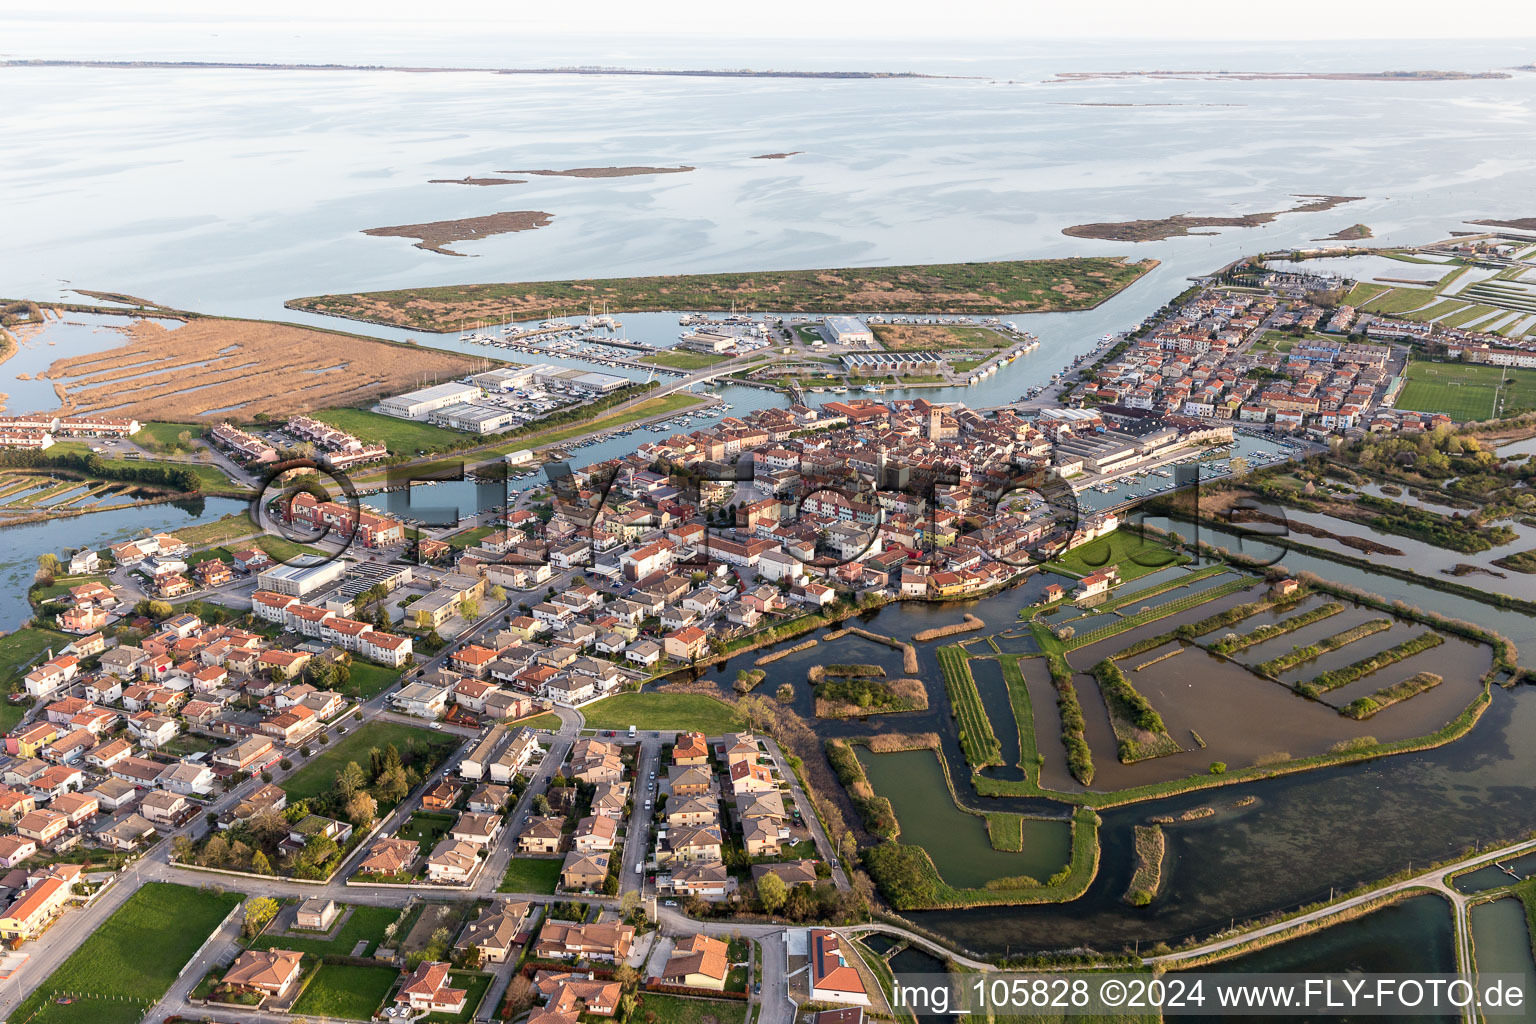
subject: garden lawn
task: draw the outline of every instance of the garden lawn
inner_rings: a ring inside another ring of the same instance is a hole
[[[658,731],[693,730],[712,736],[722,735],[734,729],[736,724],[731,707],[708,695],[650,692],[621,693],[582,708],[587,727],[602,730],[626,730],[631,724],[641,730]]]
[[[429,854],[436,845],[452,826],[455,820],[455,815],[451,813],[432,813],[418,812],[412,815],[398,834],[399,838],[417,840],[423,855]]]
[[[555,893],[559,880],[563,860],[559,858],[540,859],[515,856],[509,863],[498,892],[526,893],[551,895]]]
[[[265,934],[252,941],[251,946],[258,949],[286,949],[323,956],[328,955],[350,956],[358,941],[368,940],[369,946],[362,955],[369,955],[383,939],[386,927],[400,916],[397,908],[359,905],[353,908],[350,916],[333,940],[316,937],[281,936]]]
[[[1121,529],[1064,553],[1060,558],[1047,564],[1045,569],[1079,578],[1113,565],[1117,566],[1122,581],[1128,581],[1176,564],[1185,564],[1190,558],[1153,540],[1141,538],[1129,530]]]
[[[555,713],[544,713],[528,718],[517,720],[514,724],[527,727],[534,730],[543,730],[558,731],[561,726],[561,719]]]
[[[714,1000],[682,997],[657,993],[640,992],[640,1003],[637,1008],[640,1019],[646,1019],[648,1013],[654,1011],[656,1021],[668,1024],[703,1024],[711,1019],[716,1024],[745,1024],[747,1005],[745,1001]]]
[[[375,747],[382,749],[393,743],[404,754],[407,741],[412,739],[441,742],[441,738],[421,728],[392,722],[370,721],[353,730],[341,740],[331,744],[280,784],[291,800],[310,798],[329,791],[334,784],[336,773],[350,761],[356,761],[367,769],[370,750]]]
[[[316,974],[292,1008],[294,1014],[337,1017],[364,1021],[371,1020],[380,1008],[400,974],[396,968],[334,964],[322,964]]]
[[[215,893],[187,886],[153,881],[142,886],[15,1010],[10,1019],[45,1024],[82,1020],[137,1020],[172,984],[185,964],[226,916],[243,898],[240,893]],[[98,1013],[88,1014],[51,1002],[54,991],[125,997],[134,1002],[94,1004]],[[134,1010],[125,1016],[118,1015],[118,1006]]]

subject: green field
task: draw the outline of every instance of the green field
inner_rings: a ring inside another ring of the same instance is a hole
[[[13,1012],[10,1019],[40,1024],[93,1020],[112,1024],[135,1021],[167,991],[189,959],[242,897],[239,893],[218,893],[170,883],[150,882],[143,885]],[[95,1000],[65,1006],[52,1002],[54,992],[126,998],[124,1002]]]
[[[19,687],[21,678],[52,648],[57,655],[74,637],[56,630],[33,627],[26,627],[4,636],[0,636],[0,691],[8,692],[14,687]],[[26,706],[0,702],[0,721],[9,720],[4,727],[8,729],[20,716]]]
[[[1190,560],[1187,555],[1179,554],[1153,540],[1141,538],[1129,530],[1121,529],[1065,552],[1062,556],[1044,566],[1046,570],[1081,577],[1112,565],[1117,566],[1122,581],[1128,581],[1175,564],[1182,564]]]
[[[247,512],[240,512],[225,515],[215,520],[176,530],[175,535],[194,548],[225,543],[231,540],[259,533],[260,529]]]
[[[700,694],[641,692],[619,694],[596,702],[583,708],[587,728],[603,730],[626,730],[632,724],[641,730],[658,731],[695,730],[710,736],[722,735],[737,728],[731,707],[714,698]]]
[[[461,551],[479,543],[482,539],[502,528],[492,524],[470,528],[445,538],[454,551]]]
[[[558,884],[562,863],[560,858],[541,859],[525,857],[515,857],[509,863],[498,892],[553,894]]]
[[[680,997],[658,993],[640,992],[636,1018],[643,1021],[650,1019],[648,1014],[654,1012],[656,1021],[661,1024],[745,1024],[747,1005],[744,1001],[715,1000]]]
[[[382,443],[393,454],[412,454],[447,450],[463,439],[464,435],[456,431],[420,422],[403,420],[362,409],[340,408],[315,412],[312,417],[352,434],[367,443]]]
[[[1404,386],[1395,406],[1399,409],[1431,413],[1442,412],[1459,422],[1488,419],[1536,407],[1536,371],[1471,364],[1415,362],[1408,367]]]
[[[1386,292],[1363,303],[1360,307],[1362,311],[1390,315],[1400,315],[1432,305],[1437,297],[1437,292],[1431,289],[1394,286]]]
[[[534,730],[541,730],[558,731],[562,725],[560,717],[553,713],[545,713],[518,720],[514,724],[524,726]]]
[[[362,661],[354,660],[349,667],[350,675],[348,684],[340,689],[349,694],[355,690],[359,691],[364,699],[368,699],[393,686],[400,678],[401,670],[377,665]]]
[[[179,469],[189,469],[198,477],[204,490],[228,491],[233,490],[249,491],[246,486],[235,482],[222,470],[215,465],[191,461],[102,459],[103,466],[115,469],[130,469],[156,465]]]
[[[355,761],[367,768],[371,748],[383,748],[392,743],[404,754],[407,740],[414,739],[442,743],[443,739],[422,728],[378,720],[365,723],[340,740],[331,744],[281,784],[281,788],[294,800],[313,797],[329,791],[334,785],[336,773],[349,761]],[[446,742],[458,742],[455,737]]]
[[[703,369],[727,361],[734,357],[729,355],[711,354],[688,351],[666,351],[643,357],[638,361],[643,363],[659,365],[682,370]]]
[[[462,316],[480,316],[493,307],[501,315],[539,315],[554,308],[586,308],[594,301],[606,302],[611,312],[744,309],[823,313],[857,307],[888,312],[1005,313],[1059,311],[1092,308],[1136,281],[1154,265],[1150,260],[1132,263],[1109,257],[1076,258],[827,269],[817,269],[444,286],[358,294],[323,295],[290,300],[289,307],[342,316],[360,316],[401,326],[443,331],[458,329]]]
[[[358,905],[352,908],[351,914],[333,939],[264,934],[251,941],[252,948],[262,949],[277,948],[314,954],[318,956],[335,955],[349,956],[359,941],[367,940],[369,945],[362,955],[370,955],[383,939],[386,927],[400,916],[400,910],[392,907]]]
[[[308,1014],[364,1021],[373,1019],[400,974],[395,968],[383,966],[361,966],[345,964],[322,964],[293,1007],[292,1012],[298,1015]]]
[[[190,451],[205,429],[204,425],[193,423],[149,422],[141,423],[140,428],[129,440],[149,451]],[[183,446],[179,439],[182,433],[188,434],[191,443]]]

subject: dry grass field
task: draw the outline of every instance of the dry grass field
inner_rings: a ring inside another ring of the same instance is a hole
[[[57,360],[45,372],[66,412],[132,416],[142,421],[249,420],[259,412],[279,416],[368,403],[382,396],[457,376],[478,366],[480,361],[448,352],[397,345],[274,323],[198,318],[171,329],[156,321],[138,319],[124,329],[129,343],[111,350]]]

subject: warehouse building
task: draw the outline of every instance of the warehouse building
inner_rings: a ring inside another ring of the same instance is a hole
[[[377,409],[380,413],[404,419],[423,420],[431,413],[455,404],[472,401],[480,395],[480,387],[460,382],[440,384],[384,399],[378,404]]]
[[[872,330],[863,322],[856,317],[844,316],[827,316],[824,323],[826,332],[832,341],[837,344],[853,346],[863,345],[870,346],[874,344],[874,336]]]
[[[332,559],[317,565],[279,565],[258,574],[258,589],[300,598],[329,585],[342,578],[347,565],[338,559]]]
[[[441,426],[464,431],[484,434],[506,429],[524,421],[526,417],[521,411],[501,406],[476,402],[454,404],[435,411],[428,415],[429,422]]]

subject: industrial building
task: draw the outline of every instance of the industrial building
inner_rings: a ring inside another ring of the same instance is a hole
[[[737,349],[737,339],[730,335],[708,332],[697,332],[684,336],[676,347],[680,349],[707,354],[728,354],[735,353]]]
[[[478,433],[489,433],[506,429],[526,420],[526,416],[521,410],[480,402],[469,402],[450,405],[430,413],[427,418],[433,424],[463,431]]]
[[[837,344],[853,346],[860,345],[870,346],[874,344],[874,336],[872,330],[862,321],[855,317],[845,316],[827,316],[824,322],[826,331],[831,340]]]
[[[844,354],[840,359],[848,373],[856,375],[871,375],[875,376],[891,374],[937,375],[946,369],[945,360],[931,352],[873,352]]]
[[[431,413],[455,404],[469,402],[480,396],[480,387],[460,382],[451,382],[420,389],[381,400],[377,407],[379,413],[405,419],[423,420]]]
[[[286,596],[302,598],[341,579],[346,569],[346,564],[335,558],[316,565],[279,565],[258,574],[258,589],[270,591]]]

